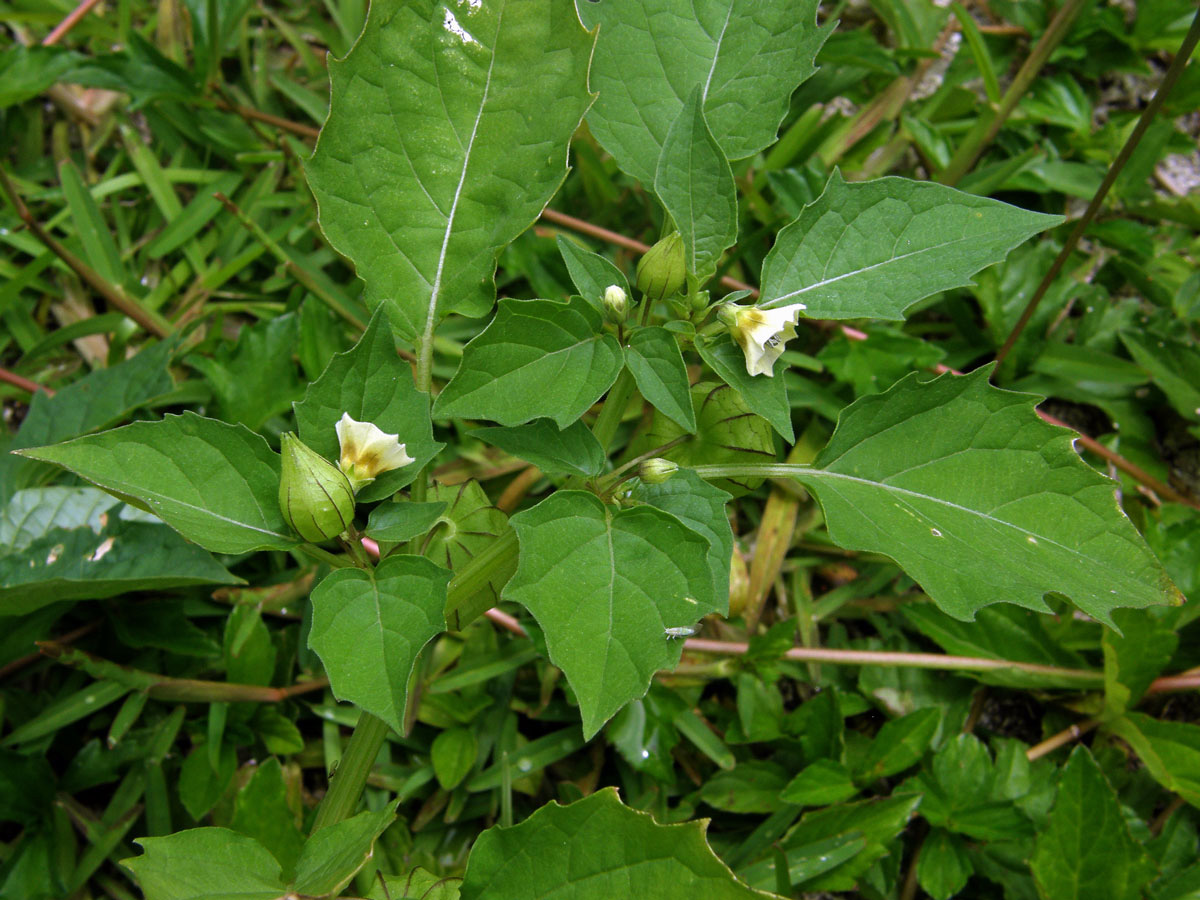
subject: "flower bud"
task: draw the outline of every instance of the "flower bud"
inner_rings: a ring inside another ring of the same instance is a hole
[[[614,284],[607,287],[603,296],[603,305],[606,318],[614,324],[620,325],[626,320],[628,313],[628,299],[625,291],[619,286]]]
[[[279,493],[280,508],[287,523],[306,541],[316,543],[332,539],[345,531],[352,521],[355,508],[354,493],[347,478],[338,468],[311,449],[290,432],[282,435],[282,470]]]
[[[639,470],[639,476],[644,483],[657,485],[664,483],[670,479],[674,473],[678,471],[679,467],[677,463],[663,458],[652,458],[641,463]]]
[[[636,286],[648,300],[661,300],[676,294],[686,285],[686,262],[682,240],[678,232],[674,232],[659,241],[644,254],[639,261],[636,272]]]

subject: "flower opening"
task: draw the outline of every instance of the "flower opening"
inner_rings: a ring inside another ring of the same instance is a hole
[[[339,468],[346,476],[356,492],[383,473],[409,465],[416,461],[407,454],[405,444],[399,442],[398,434],[387,434],[372,423],[355,421],[347,412],[335,425],[340,447]]]

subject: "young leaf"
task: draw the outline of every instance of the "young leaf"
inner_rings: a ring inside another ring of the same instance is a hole
[[[1047,825],[1037,836],[1031,867],[1042,896],[1056,900],[1126,900],[1140,895],[1140,890],[1155,874],[1155,867],[1129,832],[1117,797],[1088,750],[1077,746],[1063,770],[1056,801]]]
[[[825,806],[850,799],[858,793],[858,787],[854,784],[850,774],[840,762],[832,759],[821,759],[802,769],[784,788],[781,793],[781,799],[789,803],[813,807]]]
[[[737,191],[729,164],[709,129],[703,112],[701,85],[696,85],[668,131],[657,165],[653,188],[682,237],[687,270],[703,284],[714,275],[721,253],[735,242],[737,235]]]
[[[899,320],[910,305],[930,295],[970,283],[970,277],[979,270],[1004,258],[1007,252],[1030,237],[1061,222],[1063,218],[1032,212],[937,184],[892,177],[850,184],[835,170],[821,196],[780,232],[763,265],[761,306],[770,308],[799,302],[806,304],[807,317],[837,319],[866,317]]]
[[[133,498],[187,538],[214,552],[235,554],[264,549],[287,549],[299,543],[285,522],[279,507],[280,458],[261,437],[242,426],[234,426],[188,412],[181,415],[169,415],[159,422],[141,422],[59,444],[25,450],[20,455],[60,465],[123,499]]]
[[[576,289],[598,312],[602,312],[602,302],[605,291],[611,284],[621,288],[628,297],[632,295],[626,276],[616,265],[601,255],[591,252],[563,235],[559,235],[556,239],[557,246]]]
[[[712,341],[698,340],[695,345],[701,356],[723,381],[740,394],[746,405],[753,411],[767,420],[778,433],[789,443],[795,439],[786,387],[781,364],[780,369],[772,378],[761,375],[750,375],[747,371],[744,353],[726,332]]]
[[[482,428],[471,431],[470,435],[534,465],[547,474],[558,474],[592,476],[599,474],[605,466],[606,458],[603,450],[586,425],[578,421],[561,430],[551,419],[537,419],[525,425],[508,428],[500,427]]]
[[[293,893],[317,897],[335,897],[371,857],[375,841],[395,818],[396,800],[377,811],[364,811],[350,818],[327,826],[311,834],[305,843],[296,865],[296,874],[290,886]]]
[[[933,900],[948,900],[958,894],[965,886],[973,870],[966,846],[960,838],[942,829],[936,829],[931,832],[922,846],[917,866],[918,883]]]
[[[380,504],[371,511],[365,533],[376,540],[392,542],[402,542],[426,533],[436,523],[446,507],[446,502],[394,502]]]
[[[623,170],[651,186],[665,137],[693,89],[699,87],[709,128],[728,160],[749,157],[773,142],[795,88],[815,71],[813,60],[835,22],[816,26],[817,0],[711,0],[685,5],[668,0],[605,0],[599,3],[579,3],[579,13],[587,27],[601,26],[591,70],[590,86],[600,94],[587,119],[592,133]]]
[[[936,707],[926,707],[885,723],[871,743],[870,747],[854,774],[855,780],[861,784],[868,784],[880,778],[894,775],[916,764],[922,757],[935,736],[941,724],[941,710]]]
[[[411,340],[430,335],[440,318],[452,311],[475,316],[486,314],[494,298],[495,255],[534,221],[566,175],[567,145],[588,106],[587,71],[595,37],[581,28],[571,0],[502,0],[451,7],[430,0],[373,2],[365,29],[346,59],[330,63],[333,103],[306,174],[318,202],[320,223],[331,243],[355,263],[372,307],[385,305],[398,334]]]
[[[613,511],[592,494],[579,491],[559,491],[533,508],[511,518],[520,543],[519,568],[503,592],[505,598],[528,607],[544,631],[551,661],[564,672],[579,701],[585,737],[590,739],[609,718],[629,700],[645,695],[654,672],[677,665],[683,642],[668,640],[664,628],[689,626],[721,605],[714,596],[707,562],[709,542],[668,514],[648,506]]]
[[[914,373],[884,394],[861,398],[843,413],[833,436],[810,469],[797,470],[796,478],[816,492],[827,517],[831,536],[840,546],[888,554],[917,580],[943,611],[969,621],[978,609],[999,601],[1045,611],[1044,594],[1057,590],[1098,620],[1109,622],[1112,609],[1177,602],[1178,592],[1117,504],[1113,483],[1083,462],[1073,451],[1069,432],[1037,420],[1032,409],[1038,398],[991,387],[987,367],[965,376],[944,375],[925,383]]]
[[[479,837],[469,857],[461,891],[462,900],[532,900],[536,897],[569,896],[578,900],[608,900],[615,897],[654,898],[658,900],[750,900],[767,896],[740,884],[709,847],[704,837],[704,823],[694,821],[670,826],[657,825],[649,815],[622,805],[614,788],[606,788],[565,807],[551,801],[517,826],[490,828]]]
[[[335,696],[381,718],[398,731],[402,731],[408,681],[419,652],[430,639],[445,630],[444,609],[447,586],[452,573],[418,556],[389,556],[373,571],[351,568],[340,569],[327,576],[312,592],[313,623],[308,643],[325,664]]]
[[[396,434],[414,462],[399,469],[383,473],[359,491],[358,500],[364,502],[383,499],[411,482],[444,445],[433,439],[428,396],[415,388],[411,367],[397,355],[394,340],[383,313],[377,312],[356,345],[350,351],[335,355],[319,379],[309,385],[303,400],[294,405],[300,439],[308,446],[329,460],[338,460],[339,444],[335,426],[345,412],[359,422],[370,422],[388,434]]]
[[[653,326],[635,330],[625,350],[625,361],[643,397],[657,409],[689,433],[696,432],[696,419],[690,396],[690,388],[686,367],[676,339],[664,328]]]
[[[466,346],[458,372],[437,398],[434,408],[435,417],[484,418],[512,427],[540,417],[553,418],[561,430],[575,421],[614,383],[622,365],[621,348],[613,336],[601,333],[600,316],[582,298],[572,298],[565,303],[546,300],[501,300],[494,321]]]

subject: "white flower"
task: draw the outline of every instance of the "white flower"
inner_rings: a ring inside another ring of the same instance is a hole
[[[763,374],[773,378],[773,365],[783,352],[785,343],[796,336],[795,326],[806,305],[797,303],[772,309],[763,309],[756,307],[742,307],[730,304],[723,307],[719,313],[719,319],[728,326],[733,337],[745,354],[747,372],[752,376]]]
[[[336,425],[340,448],[339,467],[349,480],[356,492],[362,487],[372,482],[379,474],[406,466],[416,461],[406,453],[405,444],[399,442],[397,434],[387,434],[372,423],[357,421],[345,412]]]

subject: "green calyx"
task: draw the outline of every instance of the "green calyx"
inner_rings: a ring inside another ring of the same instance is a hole
[[[338,468],[311,449],[290,432],[281,437],[282,469],[279,492],[279,504],[285,520],[305,541],[318,543],[332,539],[346,531],[353,519],[355,507],[354,491],[348,479]]]
[[[648,300],[662,300],[677,294],[686,285],[686,261],[681,237],[678,232],[674,232],[659,241],[644,254],[639,261],[636,272],[636,283],[639,289]]]

